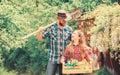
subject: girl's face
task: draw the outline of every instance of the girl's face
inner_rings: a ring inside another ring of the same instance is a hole
[[[79,40],[80,39],[79,35],[77,31],[74,31],[72,35],[72,41]]]

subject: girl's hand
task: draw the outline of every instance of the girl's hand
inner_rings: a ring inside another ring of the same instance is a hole
[[[65,62],[65,58],[63,57],[61,57],[60,61],[63,65]]]

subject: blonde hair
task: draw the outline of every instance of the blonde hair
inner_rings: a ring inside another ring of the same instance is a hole
[[[80,37],[79,42],[79,46],[81,50],[82,53],[84,53],[84,49],[87,47],[85,38],[84,33],[80,30],[75,30],[74,33],[76,31],[78,33],[78,37]],[[73,51],[73,46],[74,40],[73,40],[68,44],[67,49],[69,54],[73,54],[74,50]]]

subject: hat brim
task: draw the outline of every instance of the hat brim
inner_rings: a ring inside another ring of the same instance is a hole
[[[61,20],[69,21],[71,19],[71,15],[67,13],[66,16],[66,18],[64,18],[57,16],[58,19],[63,19]]]

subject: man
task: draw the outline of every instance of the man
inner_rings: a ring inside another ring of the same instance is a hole
[[[62,63],[61,65],[60,61],[62,54],[64,51],[66,47],[66,46],[71,38],[72,30],[72,28],[67,25],[66,24],[66,23],[69,19],[70,18],[66,11],[64,10],[59,10],[57,14],[57,23],[56,23],[49,27],[45,29],[46,28],[42,27],[39,29],[38,38],[38,40],[40,40],[48,38],[50,42],[49,47],[48,56],[48,60],[49,58],[46,72],[46,75],[55,75],[57,68],[59,72],[59,75],[62,75]]]

